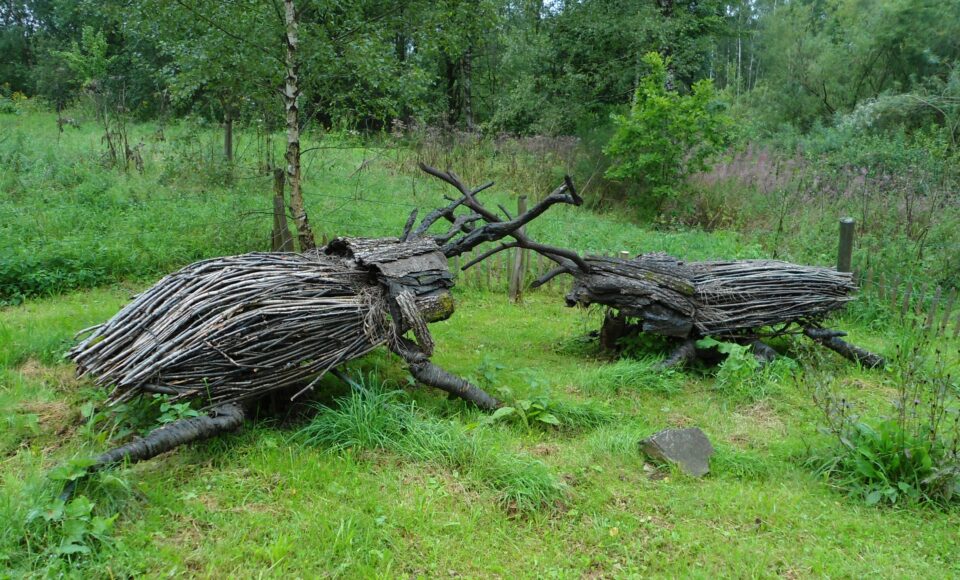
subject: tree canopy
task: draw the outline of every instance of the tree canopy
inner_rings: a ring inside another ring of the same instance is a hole
[[[399,121],[522,134],[575,134],[587,128],[611,127],[611,113],[626,113],[646,71],[642,55],[655,51],[668,62],[666,86],[681,95],[692,94],[699,80],[712,80],[719,96],[733,103],[751,127],[767,133],[788,125],[802,132],[821,125],[853,124],[868,130],[938,128],[946,130],[952,147],[956,143],[960,12],[951,3],[910,0],[556,0],[355,0],[298,0],[303,122],[363,130],[382,130]],[[283,106],[277,89],[283,78],[283,13],[279,0],[10,0],[0,3],[0,80],[4,92],[43,96],[59,106],[83,95],[84,73],[67,56],[88,37],[104,40],[102,82],[122,89],[128,110],[143,117],[190,112],[218,120],[274,119]]]

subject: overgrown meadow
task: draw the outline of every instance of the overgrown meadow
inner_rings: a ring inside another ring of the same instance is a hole
[[[654,339],[629,344],[619,361],[600,352],[588,334],[598,328],[603,313],[564,308],[562,278],[512,305],[501,288],[466,283],[456,289],[457,313],[431,328],[437,343],[435,362],[502,397],[514,411],[493,416],[411,384],[400,361],[380,351],[350,365],[360,390],[326,378],[313,401],[293,406],[266,400],[239,433],[188,446],[150,461],[86,478],[68,503],[56,499],[63,485],[83,475],[86,457],[196,410],[158,397],[113,407],[63,357],[77,331],[108,319],[135,294],[172,270],[203,257],[269,249],[271,181],[257,168],[280,157],[281,139],[251,127],[237,132],[237,164],[222,164],[218,132],[195,122],[131,127],[144,159],[144,172],[104,167],[98,130],[91,123],[59,130],[51,113],[0,114],[0,478],[0,576],[397,576],[608,577],[637,576],[949,576],[957,574],[957,341],[950,332],[932,339],[917,331],[913,313],[903,321],[867,292],[835,322],[859,344],[889,356],[888,369],[866,371],[797,339],[774,343],[784,357],[761,370],[748,352],[734,351],[721,366],[662,372],[653,368],[668,346]],[[637,226],[639,211],[602,185],[595,162],[577,152],[577,143],[544,138],[485,140],[425,131],[373,138],[347,133],[309,133],[304,141],[305,195],[314,229],[328,237],[397,235],[412,208],[430,209],[443,203],[443,188],[415,170],[418,161],[455,169],[469,184],[498,181],[488,200],[515,208],[517,194],[545,195],[572,171],[591,208],[553,208],[529,229],[540,240],[598,253],[665,251],[687,259],[780,257],[820,265],[833,265],[837,217],[856,208],[863,227],[856,259],[907,279],[936,275],[936,283],[956,283],[956,207],[928,196],[913,200],[906,226],[907,197],[884,204],[852,189],[810,201],[816,164],[757,161],[760,151],[736,152],[713,173],[694,178],[687,204],[669,201],[663,222]],[[710,476],[698,481],[644,459],[637,449],[639,439],[664,427],[700,426],[717,447]]]

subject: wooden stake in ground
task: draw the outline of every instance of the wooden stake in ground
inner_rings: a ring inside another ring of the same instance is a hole
[[[522,302],[522,298],[524,275],[524,255],[526,251],[521,247],[516,248],[516,255],[513,262],[509,282],[509,296],[511,301],[517,303]],[[523,215],[526,211],[526,196],[520,196],[518,199],[518,215]],[[525,228],[520,228],[522,234]]]

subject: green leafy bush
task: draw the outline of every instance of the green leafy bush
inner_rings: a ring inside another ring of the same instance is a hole
[[[755,357],[752,346],[728,342],[722,342],[709,337],[697,341],[697,348],[714,349],[726,356],[717,371],[715,382],[716,389],[743,401],[754,401],[765,397],[777,391],[780,384],[797,365],[793,360],[785,357],[778,357],[773,361],[763,364]]]
[[[0,567],[3,577],[71,577],[76,575],[76,563],[114,545],[113,530],[121,504],[129,499],[130,488],[126,482],[114,475],[103,473],[86,478],[91,461],[85,458],[76,458],[59,465],[42,476],[38,465],[29,467],[25,472],[7,476],[0,486]],[[64,485],[78,485],[77,494],[68,499],[57,497]]]
[[[708,159],[723,149],[729,139],[732,123],[719,102],[711,80],[702,80],[693,84],[690,94],[683,95],[669,88],[668,63],[657,52],[649,52],[642,58],[649,71],[638,86],[629,115],[614,115],[613,120],[617,130],[604,151],[614,161],[606,173],[607,178],[639,182],[650,199],[658,202],[676,195],[677,188],[688,175],[706,169]]]

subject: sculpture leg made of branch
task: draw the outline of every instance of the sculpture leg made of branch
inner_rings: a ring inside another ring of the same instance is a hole
[[[606,313],[600,330],[599,339],[601,348],[612,351],[616,351],[620,349],[620,340],[628,335],[631,329],[624,315],[614,314],[609,308]]]
[[[144,437],[115,448],[96,457],[95,463],[86,469],[90,473],[125,462],[133,463],[146,460],[184,444],[214,437],[223,433],[235,430],[242,425],[245,415],[244,409],[238,404],[229,403],[212,408],[207,415],[179,419],[152,431]],[[73,491],[75,482],[70,482],[60,497],[65,500],[69,498]]]
[[[805,335],[819,344],[836,352],[845,358],[868,368],[876,368],[885,366],[886,362],[884,357],[843,341],[838,337],[847,336],[845,332],[819,328],[805,327],[803,331]]]
[[[778,355],[774,349],[765,343],[759,340],[754,340],[749,343],[752,347],[753,354],[757,361],[762,365],[768,364],[774,361]]]
[[[408,339],[400,337],[399,344],[391,349],[406,361],[409,366],[410,372],[416,380],[426,385],[437,388],[464,399],[473,403],[482,409],[491,410],[501,407],[501,402],[481,389],[462,378],[452,374],[432,363],[424,352],[414,343]]]
[[[659,368],[662,370],[673,368],[681,368],[697,357],[696,341],[692,340],[683,340],[668,357],[659,364]]]

